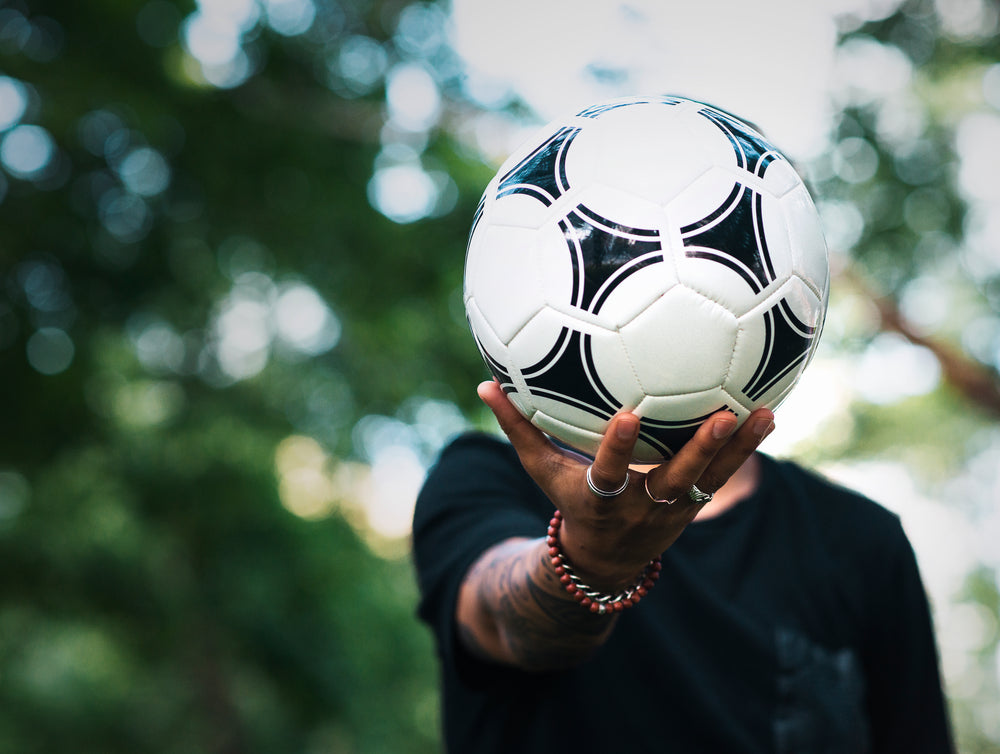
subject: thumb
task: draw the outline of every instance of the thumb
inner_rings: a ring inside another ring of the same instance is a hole
[[[554,444],[537,428],[526,419],[509,399],[496,381],[484,381],[477,388],[478,395],[494,414],[501,428],[513,445],[526,469],[531,473],[540,461],[550,458],[553,453],[559,453]]]

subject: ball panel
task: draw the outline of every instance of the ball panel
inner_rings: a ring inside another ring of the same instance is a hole
[[[496,198],[491,204],[489,222],[492,226],[505,226],[516,228],[538,229],[551,220],[552,208],[527,193],[516,193]]]
[[[729,410],[742,422],[749,414],[746,408],[720,388],[674,396],[647,396],[634,411],[641,419],[640,439],[643,446],[643,453],[647,458],[651,456],[670,457],[694,435],[700,425],[710,416],[720,410]]]
[[[775,406],[783,400],[800,378],[802,373],[812,360],[817,351],[825,322],[827,307],[828,291],[824,291],[821,296],[817,296],[808,282],[794,275],[783,288],[787,304],[786,313],[790,321],[794,322],[798,330],[808,334],[811,339],[808,352],[793,380],[788,382],[788,387],[776,396],[767,398],[770,406]]]
[[[778,200],[798,187],[802,186],[802,180],[788,161],[783,159],[778,159],[769,163],[763,176],[763,180],[760,185],[760,189]]]
[[[650,440],[648,437],[641,434],[634,447],[632,462],[638,464],[659,464],[668,459],[676,452],[676,449],[671,449],[658,440]]]
[[[708,299],[716,302],[735,316],[741,316],[759,303],[759,295],[746,279],[753,276],[743,266],[708,249],[689,249],[690,255],[677,260],[679,282]]]
[[[754,405],[754,400],[745,395],[759,380],[769,360],[773,334],[773,324],[769,310],[763,313],[756,310],[754,314],[741,317],[739,321],[739,328],[728,373],[722,386],[729,392],[740,397],[742,402],[748,405]]]
[[[541,146],[547,143],[560,131],[568,125],[566,117],[560,117],[547,123],[530,130],[525,137],[502,163],[496,173],[495,179],[499,181],[508,176],[521,164],[528,160],[532,154],[538,152]]]
[[[610,418],[626,399],[635,403],[642,397],[638,385],[627,371],[615,370],[602,363],[599,373],[595,366],[594,344],[606,354],[610,353],[617,364],[628,365],[616,333],[597,329],[584,334],[578,330],[566,328],[559,343],[545,359],[523,369],[524,389],[530,393],[532,403],[556,418],[570,420],[564,415],[578,416],[578,410],[605,419]]]
[[[739,187],[730,170],[716,166],[711,168],[692,182],[682,191],[665,204],[665,210],[671,225],[681,229],[682,235],[686,235],[710,223],[725,212],[740,198]]]
[[[781,202],[786,221],[790,241],[793,267],[814,292],[825,302],[829,288],[829,264],[827,246],[823,233],[819,215],[805,186],[800,186],[782,198]]]
[[[646,395],[673,395],[704,390],[719,385],[728,368],[731,353],[736,341],[737,322],[735,317],[718,304],[683,286],[674,286],[621,330],[622,339],[639,383]]]
[[[607,282],[606,286],[600,293],[603,302],[599,310],[600,319],[607,322],[609,327],[617,329],[632,321],[668,290],[677,283],[677,276],[672,263],[658,251],[638,259],[631,265],[622,269]]]
[[[762,255],[765,259],[769,273],[769,283],[786,279],[794,272],[794,262],[791,252],[791,246],[787,223],[781,201],[769,195],[758,194],[755,219],[755,226],[758,236],[758,242]]]
[[[823,323],[825,307],[822,301],[805,281],[794,275],[779,289],[778,294],[783,297],[789,318],[801,332],[817,337]]]
[[[546,303],[554,308],[565,308],[573,305],[581,286],[577,251],[566,237],[563,229],[556,217],[551,219],[536,231],[534,253],[534,267],[531,272],[535,276]]]
[[[473,216],[473,220],[469,232],[467,243],[466,259],[468,257],[469,250],[472,246],[473,238],[479,225],[483,220],[486,214],[486,210],[487,199],[490,195],[494,183],[492,182],[483,193],[480,198]]]
[[[575,324],[572,319],[548,307],[544,307],[513,337],[508,345],[511,361],[519,365],[521,373],[529,376],[545,370],[558,361],[569,344],[569,335]]]
[[[621,336],[617,331],[588,334],[581,339],[581,359],[587,378],[595,393],[603,397],[606,406],[615,411],[623,407],[632,408],[642,400],[644,393],[633,370]]]
[[[582,188],[574,196],[575,203],[580,207],[578,211],[597,225],[614,231],[627,239],[640,241],[659,238],[659,229],[665,224],[666,218],[661,205],[643,198],[632,191],[630,186],[618,187],[601,183],[592,183]]]
[[[558,411],[559,418],[545,410],[546,404],[543,398],[542,408],[536,411],[531,418],[531,422],[541,430],[561,440],[574,448],[590,455],[595,454],[605,431],[610,418],[597,418],[585,411],[577,410],[560,403],[548,404]]]
[[[776,149],[754,128],[745,122],[726,112],[705,104],[697,113],[718,129],[728,141],[737,167],[757,176],[762,176],[773,159],[783,159]],[[728,164],[720,160],[720,164]]]
[[[480,225],[468,256],[466,278],[466,295],[475,298],[484,319],[488,321],[501,341],[507,342],[545,305],[545,296],[535,272],[535,246],[537,235],[534,231],[506,226]]]
[[[571,155],[567,162],[567,170],[571,183],[578,186],[595,185],[626,187],[634,196],[653,203],[663,204],[679,193],[713,164],[709,149],[687,137],[688,124],[684,123],[684,110],[668,103],[644,103],[605,111],[578,136],[578,155],[586,155],[586,159],[573,159],[576,155]],[[725,141],[719,138],[720,145],[724,149]]]
[[[606,419],[597,431],[589,431],[575,421],[568,423],[551,416],[542,411],[537,411],[531,420],[536,427],[583,453],[592,457],[596,454],[607,425]]]
[[[766,398],[766,403],[762,403],[761,405],[765,405],[772,410],[776,410],[783,404],[785,400],[797,385],[798,379],[790,383],[776,394],[770,395]]]
[[[662,260],[662,249],[657,231],[623,226],[606,219],[581,204],[563,218],[559,224],[569,251],[569,258],[573,268],[571,302],[573,306],[597,314],[602,307],[617,278],[649,262]]]
[[[476,301],[470,298],[466,302],[466,311],[469,324],[477,346],[488,368],[493,376],[505,389],[514,386],[510,357],[506,345],[501,341],[483,316]]]
[[[692,103],[692,107],[684,109],[683,131],[677,133],[676,137],[679,142],[697,146],[711,165],[721,168],[731,173],[744,166],[729,128],[720,128],[718,123],[709,115],[715,111],[699,103]]]
[[[497,189],[497,197],[519,194],[526,194],[536,199],[545,206],[551,205],[570,188],[566,170],[566,161],[570,146],[581,129],[574,127],[563,127],[558,130],[508,171],[501,175]]]
[[[737,183],[724,205],[704,220],[681,229],[685,257],[708,259],[729,267],[741,275],[754,294],[764,289],[776,278],[776,270],[765,232],[763,219],[764,209],[764,196],[750,187]]]
[[[598,119],[608,112],[627,107],[631,108],[651,104],[675,106],[679,111],[695,103],[687,99],[670,95],[658,95],[650,97],[630,96],[622,97],[593,105],[576,114],[578,118]]]
[[[537,413],[537,411],[530,399],[524,392],[512,388],[504,390],[511,402],[525,418],[532,420]]]
[[[718,410],[731,410],[740,420],[750,413],[737,399],[729,394],[721,386],[706,390],[671,396],[645,396],[636,408],[634,413],[651,423],[665,424],[676,423],[684,427],[694,422],[699,423]]]
[[[744,396],[754,408],[769,404],[790,385],[795,383],[808,362],[817,343],[821,328],[823,308],[818,298],[797,278],[793,278],[759,306],[739,320],[740,327],[726,388],[735,394]]]

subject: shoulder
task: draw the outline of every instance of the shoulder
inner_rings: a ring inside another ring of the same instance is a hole
[[[517,511],[528,512],[540,508],[544,517],[544,496],[524,470],[512,446],[504,440],[482,432],[470,432],[458,436],[445,447],[430,470],[417,500],[414,522],[415,529],[420,530],[430,519],[443,514],[468,513],[478,519],[498,513],[508,517]]]
[[[467,432],[456,437],[443,449],[429,471],[422,495],[436,494],[443,489],[461,490],[467,493],[481,493],[492,488],[514,487],[522,489],[532,484],[520,463],[515,450],[507,441],[483,432]]]
[[[469,431],[456,436],[442,449],[434,468],[445,467],[458,461],[464,462],[470,460],[487,463],[495,463],[503,465],[516,464],[517,458],[516,453],[510,443],[500,437],[479,431]]]
[[[417,498],[413,521],[412,552],[422,596],[420,613],[425,619],[432,620],[445,632],[449,630],[460,583],[471,564],[493,545],[513,537],[537,538],[543,536],[552,506],[524,470],[509,443],[483,433],[469,433],[457,437],[441,451]]]
[[[843,618],[857,628],[858,635],[868,635],[887,612],[920,610],[920,577],[913,550],[899,516],[872,499],[821,474],[788,461],[777,461],[773,467],[774,493],[768,502],[779,515],[770,518],[786,548],[794,552],[797,566],[817,591],[831,594]]]
[[[791,460],[777,460],[765,456],[777,493],[777,498],[795,511],[788,511],[793,515],[812,522],[824,539],[836,545],[856,549],[883,551],[888,547],[895,548],[903,545],[906,541],[899,517],[874,500],[833,480],[814,469],[808,469]]]

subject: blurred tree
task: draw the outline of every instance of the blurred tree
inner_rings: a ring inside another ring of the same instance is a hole
[[[0,3],[1,119],[0,351],[6,432],[0,441],[0,707],[0,752],[435,751],[437,738],[432,648],[412,619],[416,591],[406,559],[377,557],[343,516],[328,515],[350,495],[331,475],[352,452],[351,429],[364,414],[394,411],[409,396],[455,400],[448,385],[473,382],[480,372],[474,354],[453,347],[463,322],[454,315],[463,243],[482,173],[442,132],[426,133],[420,150],[400,144],[381,164],[405,166],[425,198],[412,213],[442,216],[405,228],[372,208],[367,196],[384,124],[382,70],[404,55],[390,39],[402,8],[392,4],[117,2]]]
[[[0,752],[436,751],[438,745],[432,644],[412,618],[416,588],[397,539],[381,537],[358,500],[393,499],[392,478],[427,461],[446,435],[476,411],[470,387],[485,373],[466,333],[460,290],[464,241],[476,201],[492,170],[466,141],[471,130],[495,125],[496,117],[469,97],[461,63],[448,45],[446,8],[391,0],[147,0],[142,3],[5,0],[0,5],[0,380],[5,398],[0,475]],[[936,390],[852,403],[849,431],[801,452],[816,458],[903,457],[940,488],[973,456],[996,460],[997,363],[1000,358],[1000,273],[994,191],[975,164],[995,165],[1000,101],[996,0],[960,3],[907,0],[840,17],[838,118],[831,150],[806,168],[821,200],[841,278],[827,330],[837,352],[875,360],[902,340],[927,350],[944,377]],[[965,751],[994,751],[1000,723],[974,698],[997,699],[995,677],[955,702]],[[996,614],[996,573],[985,568],[969,576],[967,604]],[[996,630],[975,651],[996,663]],[[380,524],[400,527],[400,511],[389,506]],[[373,478],[370,468],[389,463],[394,473]],[[528,120],[508,98],[495,105]]]
[[[1000,416],[1000,385],[997,330],[998,246],[984,215],[994,209],[996,198],[983,185],[979,172],[996,160],[985,130],[971,133],[977,122],[997,129],[998,84],[996,23],[1000,7],[996,2],[957,4],[927,0],[907,0],[874,21],[845,17],[839,48],[839,116],[832,150],[809,167],[829,217],[834,252],[850,256],[851,264],[841,261],[842,283],[874,305],[869,335],[888,330],[935,354],[943,374],[943,388],[957,393],[973,410]]]
[[[850,407],[850,428],[839,443],[813,446],[813,457],[903,460],[924,494],[944,502],[978,530],[990,530],[995,515],[1000,407],[1000,235],[996,221],[1000,204],[995,180],[1000,132],[1000,45],[997,34],[1000,4],[993,0],[960,3],[943,0],[906,0],[868,9],[868,15],[842,15],[835,95],[839,111],[830,151],[808,167],[822,205],[840,276],[831,312],[834,349],[877,374],[871,390],[858,390]],[[965,587],[937,608],[952,707],[961,752],[1000,752],[998,664],[997,562],[994,558],[966,575]],[[899,356],[906,355],[910,376],[899,369]]]

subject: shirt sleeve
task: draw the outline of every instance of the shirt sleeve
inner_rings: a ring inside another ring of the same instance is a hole
[[[432,628],[444,666],[462,674],[472,661],[471,655],[462,651],[456,639],[455,609],[460,586],[468,569],[491,546],[513,537],[542,537],[553,506],[524,471],[512,447],[487,435],[469,434],[459,438],[445,449],[430,472],[416,503],[413,531],[413,554],[421,596],[417,615]]]
[[[955,751],[940,674],[939,663],[930,607],[911,545],[897,521],[897,534],[881,579],[872,579],[881,586],[872,592],[873,603],[868,611],[873,620],[869,625],[863,655],[868,683],[868,703],[874,754],[890,754],[919,751],[931,754],[949,754]]]

